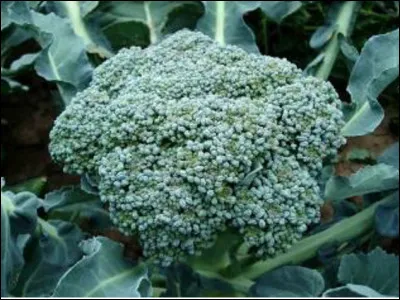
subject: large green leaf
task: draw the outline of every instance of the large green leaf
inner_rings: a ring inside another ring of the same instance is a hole
[[[341,283],[348,284],[348,283],[367,286],[384,295],[399,296],[399,258],[394,255],[388,254],[381,249],[378,248],[368,254],[352,254],[343,256],[339,267],[338,278]]]
[[[95,228],[108,228],[111,224],[108,212],[102,207],[102,203],[97,195],[89,194],[83,191],[78,187],[65,187],[63,188],[49,193],[45,196],[44,207],[45,210],[52,219],[56,218],[71,222],[78,223],[87,218]]]
[[[272,20],[278,23],[282,22],[284,18],[295,12],[302,7],[302,2],[300,1],[260,1],[260,7],[265,14]]]
[[[378,206],[375,215],[375,227],[378,233],[382,236],[392,238],[399,238],[399,191],[395,192],[393,195],[391,201],[385,204]]]
[[[359,298],[363,297],[378,298],[387,298],[391,296],[383,295],[379,293],[367,286],[362,285],[348,284],[346,285],[341,287],[330,289],[325,292],[324,291],[323,297],[336,298]]]
[[[77,91],[84,89],[90,81],[93,67],[90,64],[87,56],[84,42],[80,37],[76,35],[67,21],[52,13],[45,15],[31,10],[25,2],[15,2],[8,7],[12,22],[25,28],[32,33],[33,36],[43,49],[35,60],[35,69],[38,74],[49,81],[54,81],[58,83],[59,90],[66,104],[68,104]]]
[[[48,7],[57,14],[64,18],[67,18],[76,35],[82,38],[87,48],[88,52],[97,54],[101,57],[106,58],[113,56],[109,43],[98,28],[93,24],[84,18],[97,7],[100,1],[47,1]]]
[[[361,136],[373,132],[383,119],[384,115],[383,109],[377,99],[381,92],[399,76],[399,30],[395,30],[390,33],[374,36],[367,41],[352,71],[347,89],[351,96],[352,100],[351,106],[346,108],[347,122],[342,131],[345,136]]]
[[[1,296],[7,296],[10,290],[14,287],[17,278],[24,264],[23,252],[28,238],[35,228],[37,221],[37,209],[40,205],[39,199],[33,194],[27,192],[16,194],[9,192],[2,192],[1,195]]]
[[[199,21],[197,27],[198,30],[211,37],[222,45],[232,44],[240,47],[250,52],[259,52],[256,44],[254,35],[250,28],[246,24],[243,18],[243,15],[248,12],[255,10],[259,7],[259,1],[203,1],[205,8],[205,14]]]
[[[123,258],[123,247],[118,243],[103,237],[98,237],[83,242],[81,246],[85,256],[70,269],[60,280],[54,292],[54,297],[138,297],[145,297],[150,295],[151,289],[148,277],[146,265],[134,265]]]
[[[1,31],[2,31],[8,27],[12,22],[10,18],[8,8],[12,3],[12,1],[1,1]]]
[[[399,142],[395,143],[386,149],[383,154],[379,156],[377,160],[379,163],[383,163],[394,167],[397,168],[399,168]]]
[[[285,266],[265,274],[258,278],[255,284],[250,288],[251,295],[255,297],[291,297],[295,298],[302,297],[316,297],[321,295],[324,290],[325,285],[324,280],[321,274],[314,270],[298,266]]]
[[[114,48],[118,49],[124,47],[135,45],[140,46],[146,46],[149,44],[156,43],[163,35],[163,31],[168,19],[169,14],[175,9],[187,4],[191,1],[107,1],[101,2],[95,13],[88,16],[90,20],[97,22],[106,36],[110,41]]]
[[[399,170],[392,166],[384,164],[376,164],[378,165],[365,166],[356,173],[348,177],[340,176],[332,176],[328,181],[325,188],[325,198],[332,200],[340,200],[354,196],[390,190],[398,188],[399,184]]]
[[[26,260],[25,265],[19,277],[16,287],[12,293],[14,296],[25,297],[47,297],[52,294],[61,276],[74,264],[83,256],[79,244],[83,238],[83,235],[77,226],[63,221],[53,220],[47,222],[39,219],[39,226],[34,236],[27,246],[25,253]]]

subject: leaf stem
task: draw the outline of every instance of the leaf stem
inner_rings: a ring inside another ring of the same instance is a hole
[[[340,10],[335,21],[335,25],[338,27],[334,35],[324,49],[324,59],[321,65],[316,72],[315,76],[320,79],[327,80],[332,70],[338,55],[340,48],[339,35],[341,34],[345,37],[349,37],[351,33],[352,29],[352,25],[354,21],[354,17],[360,4],[356,1],[344,1],[341,5]]]

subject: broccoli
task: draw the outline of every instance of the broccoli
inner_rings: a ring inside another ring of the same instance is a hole
[[[201,33],[182,30],[145,49],[135,47],[124,49],[95,69],[90,87],[76,95],[72,102],[58,118],[51,132],[50,152],[54,160],[63,165],[65,172],[76,174],[87,173],[98,177],[101,200],[109,204],[109,210],[112,221],[125,235],[139,236],[145,256],[165,265],[188,255],[197,255],[213,245],[218,234],[228,229],[239,232],[248,246],[260,257],[269,257],[286,250],[301,237],[310,225],[319,221],[321,200],[317,179],[325,158],[336,153],[345,142],[339,131],[343,125],[340,99],[331,84],[312,77],[305,77],[301,70],[287,60],[248,53],[235,46],[222,46]]]

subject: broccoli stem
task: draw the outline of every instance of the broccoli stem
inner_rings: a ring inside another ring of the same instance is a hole
[[[355,238],[366,234],[373,227],[375,210],[380,205],[388,202],[392,199],[391,195],[371,205],[371,206],[361,212],[334,225],[328,229],[312,236],[306,238],[294,245],[288,252],[278,256],[275,258],[256,263],[243,270],[235,279],[243,278],[247,279],[255,279],[261,275],[278,267],[290,264],[299,264],[315,256],[320,248],[326,244],[335,242],[342,243]]]
[[[373,204],[361,212],[338,223],[326,230],[302,240],[296,244],[288,252],[271,259],[257,262],[237,272],[233,278],[231,270],[235,267],[231,265],[217,272],[203,269],[196,269],[196,272],[205,277],[218,279],[230,284],[235,291],[247,295],[249,290],[257,278],[263,274],[284,265],[296,264],[300,264],[309,259],[317,255],[317,251],[324,245],[336,242],[342,244],[352,239],[360,237],[363,239],[370,236],[370,232],[373,228],[375,209],[380,205],[391,201],[392,195],[389,196]]]
[[[340,50],[340,42],[339,37],[341,33],[345,37],[349,37],[352,31],[352,25],[360,4],[358,1],[344,1],[340,8],[340,10],[334,22],[337,27],[337,29],[334,35],[324,49],[324,59],[321,65],[316,72],[315,77],[325,80],[327,80],[332,70]]]

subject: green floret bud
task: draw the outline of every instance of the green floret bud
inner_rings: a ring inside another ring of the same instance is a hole
[[[98,177],[101,200],[108,203],[112,221],[125,235],[139,235],[142,244],[144,255],[166,265],[187,255],[197,255],[214,244],[217,235],[229,228],[240,232],[244,240],[258,256],[267,257],[285,251],[300,238],[310,225],[319,221],[320,193],[316,179],[327,156],[335,154],[344,141],[340,131],[343,124],[338,95],[330,84],[314,78],[303,76],[301,70],[286,60],[247,53],[235,46],[222,46],[200,33],[183,30],[144,50],[137,48],[125,49],[95,69],[91,86],[78,94],[56,121],[51,134],[50,152],[55,161],[63,165],[66,172],[77,174],[87,173]]]

